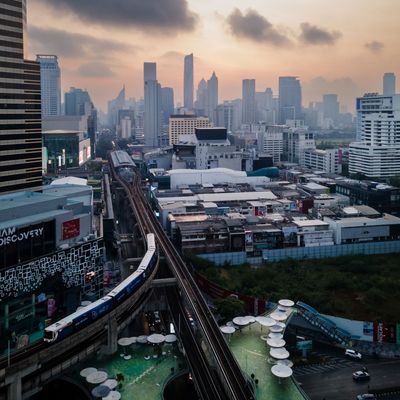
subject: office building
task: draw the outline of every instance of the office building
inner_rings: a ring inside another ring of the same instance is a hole
[[[256,123],[256,111],[255,88],[255,79],[244,79],[242,82],[242,123],[247,124]]]
[[[357,99],[357,141],[350,144],[349,153],[349,174],[361,174],[369,178],[388,178],[393,176],[400,175],[400,95],[385,96],[373,93]]]
[[[108,102],[108,110],[107,114],[108,120],[109,125],[114,129],[119,122],[118,119],[118,112],[125,107],[126,100],[125,95],[125,86],[123,86],[116,98]]]
[[[58,63],[58,57],[55,55],[38,55],[36,60],[40,65],[41,89],[41,105],[42,117],[61,115],[61,75]]]
[[[287,120],[299,120],[303,119],[302,106],[302,94],[300,82],[297,77],[279,77],[279,120],[281,124],[285,124]]]
[[[184,62],[184,108],[188,110],[193,109],[193,93],[194,89],[193,76],[194,72],[193,71],[193,54],[185,55]]]
[[[144,127],[143,125],[144,133],[144,141],[146,146],[152,148],[158,147],[159,143],[159,139],[161,132],[161,87],[157,80],[156,71],[156,63],[146,62],[144,64]]]
[[[326,173],[333,174],[340,174],[342,169],[340,153],[339,149],[329,149],[325,150],[315,149],[305,149],[302,159],[302,166],[310,169],[314,171],[322,171]]]
[[[259,154],[267,155],[272,157],[273,163],[280,163],[283,151],[283,134],[284,126],[278,125],[269,125],[263,122],[259,122],[261,123],[251,125],[251,132],[256,134]]]
[[[336,126],[338,122],[339,118],[339,103],[337,99],[337,95],[335,94],[324,94],[323,97],[323,115],[325,120],[329,120],[329,121],[332,126]]]
[[[273,102],[273,93],[271,88],[266,88],[265,92],[255,92],[256,113],[256,117],[255,119],[257,123],[261,121],[266,122],[270,124],[276,124],[275,118],[276,119]]]
[[[202,78],[198,85],[197,91],[196,94],[196,101],[195,106],[196,114],[200,116],[206,116],[208,96],[207,91],[207,83],[204,78]]]
[[[78,88],[71,87],[69,91],[65,93],[65,115],[77,116],[82,115],[88,114],[89,110],[93,107],[90,97],[89,93],[85,90]]]
[[[193,135],[196,128],[203,128],[212,127],[212,125],[207,117],[197,117],[194,115],[172,115],[169,119],[169,144],[173,145],[178,143],[182,135]]]
[[[229,101],[224,101],[224,103],[217,106],[216,113],[216,126],[221,127],[225,127],[229,133],[233,132],[235,108],[233,102]]]
[[[385,73],[383,79],[383,95],[387,96],[391,96],[395,94],[396,94],[396,77],[394,73]]]
[[[218,103],[218,79],[215,73],[214,71],[211,77],[207,82],[207,103],[206,107],[207,107],[206,115],[210,120],[210,121],[214,123],[216,119],[216,110]]]
[[[26,1],[12,1],[0,0],[1,39],[0,44],[1,59],[0,65],[0,194],[10,192],[25,190],[31,190],[36,191],[41,190],[42,182],[42,154],[40,66],[37,62],[24,59],[24,50],[26,38]]]
[[[162,114],[163,124],[167,124],[169,123],[169,119],[172,114],[174,114],[174,93],[173,88],[167,87],[162,87],[161,90],[161,108]]]

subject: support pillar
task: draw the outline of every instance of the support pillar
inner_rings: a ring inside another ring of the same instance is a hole
[[[22,384],[21,375],[17,372],[13,377],[13,379],[9,385],[8,388],[8,399],[11,400],[22,400]]]
[[[118,336],[118,324],[116,319],[114,315],[109,318],[107,330],[107,346],[106,350],[107,354],[114,354],[117,352],[118,348],[118,342],[117,344]]]

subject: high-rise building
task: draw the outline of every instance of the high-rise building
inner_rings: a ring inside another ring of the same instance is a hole
[[[58,57],[55,55],[38,55],[36,60],[40,65],[41,87],[41,105],[42,117],[61,115],[61,75],[58,63]]]
[[[170,116],[174,113],[174,93],[173,88],[167,87],[162,87],[161,90],[161,108],[163,119],[163,123],[168,125]]]
[[[65,115],[76,116],[83,115],[87,114],[88,110],[92,107],[92,103],[88,91],[77,88],[71,87],[69,91],[65,93]]]
[[[256,122],[256,111],[255,88],[255,79],[244,79],[242,82],[242,124],[250,124]]]
[[[209,117],[210,121],[214,123],[216,119],[216,110],[218,103],[218,79],[215,73],[214,71],[211,77],[207,82],[207,108],[206,115]]]
[[[387,178],[393,176],[400,175],[400,94],[389,96],[374,94],[366,94],[364,97],[358,98],[356,103],[357,119],[357,127],[356,142],[350,144],[349,153],[349,170],[350,174],[360,173],[370,178]]]
[[[156,71],[156,63],[146,62],[144,64],[144,124],[143,128],[145,145],[152,148],[158,147],[159,143],[159,137],[161,133],[161,87],[157,80]]]
[[[394,73],[385,73],[383,79],[383,94],[386,96],[391,96],[395,94],[396,94],[396,77]]]
[[[300,82],[297,77],[279,77],[279,120],[281,124],[285,124],[287,120],[303,120],[302,105],[302,94]]]
[[[255,94],[256,112],[256,116],[255,120],[258,122],[263,121],[269,124],[275,124],[275,117],[273,107],[273,93],[271,88],[266,88],[265,92],[256,92]]]
[[[203,128],[212,127],[212,125],[207,117],[197,117],[194,115],[172,115],[169,120],[169,144],[172,145],[178,143],[182,135],[191,135],[195,133],[195,128]]]
[[[107,111],[109,125],[114,129],[119,122],[118,115],[119,110],[123,109],[125,106],[126,101],[125,92],[125,84],[115,99],[109,101],[108,104],[108,113]]]
[[[324,94],[323,97],[323,113],[324,119],[328,119],[332,121],[332,125],[334,126],[338,123],[339,115],[339,109],[340,111],[339,103],[337,98],[337,94]]]
[[[194,89],[193,76],[193,54],[185,55],[184,62],[184,107],[188,110],[193,109],[193,93]]]
[[[202,78],[198,85],[197,91],[196,94],[196,105],[195,103],[196,114],[200,116],[204,116],[206,115],[207,107],[208,96],[207,91],[207,83],[204,78]]]
[[[36,62],[24,59],[24,50],[26,39],[26,1],[18,1],[0,0],[1,41],[0,46],[1,57],[0,62],[0,161],[0,193],[27,190],[40,190],[42,185],[42,151],[40,65]]]

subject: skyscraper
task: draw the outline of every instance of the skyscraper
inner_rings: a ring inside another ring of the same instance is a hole
[[[255,79],[244,79],[242,82],[242,123],[247,124],[254,123],[256,120],[256,112],[255,89]]]
[[[325,119],[329,119],[332,121],[333,125],[336,125],[338,121],[339,115],[339,103],[337,99],[337,94],[326,94],[324,95],[323,96],[323,115]]]
[[[115,99],[109,101],[108,104],[108,110],[107,114],[108,118],[108,121],[111,127],[113,128],[120,123],[118,116],[119,109],[120,110],[122,110],[125,106],[126,101],[125,88],[125,84]]]
[[[82,89],[78,88],[71,87],[69,91],[65,93],[65,115],[74,116],[79,116],[87,114],[89,109],[92,105],[91,101],[90,96],[87,91]]]
[[[202,78],[198,85],[196,96],[196,102],[195,106],[196,110],[196,114],[200,116],[204,116],[206,114],[207,102],[207,83],[204,78]]]
[[[386,96],[391,96],[395,94],[396,94],[396,77],[394,73],[385,73],[383,79],[383,94]]]
[[[216,120],[216,110],[218,103],[218,79],[215,73],[214,71],[211,77],[207,82],[207,104],[206,108],[207,108],[206,114],[209,118],[210,121],[214,123]]]
[[[157,147],[159,143],[159,138],[161,131],[161,87],[157,80],[156,73],[156,63],[144,62],[144,132],[145,145],[152,148]]]
[[[174,113],[174,93],[173,88],[169,87],[162,87],[161,90],[161,108],[163,119],[163,123],[168,125],[170,116]]]
[[[1,39],[0,44],[1,59],[0,64],[0,101],[1,105],[0,110],[0,193],[25,190],[40,190],[42,185],[42,151],[40,65],[34,61],[24,60],[24,47],[26,28],[26,5],[25,0],[21,1],[0,0]]]
[[[58,57],[55,55],[38,55],[36,60],[40,65],[41,87],[41,103],[42,117],[61,115],[61,78],[60,69],[58,63]]]
[[[187,110],[193,109],[193,93],[194,89],[193,76],[193,54],[189,54],[191,55],[186,55],[184,59],[184,108],[189,109]]]
[[[297,77],[279,77],[279,120],[281,124],[285,124],[287,120],[299,120],[303,119],[302,106],[302,95],[300,82]]]

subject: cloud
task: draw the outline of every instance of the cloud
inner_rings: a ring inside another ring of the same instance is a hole
[[[299,37],[300,41],[306,44],[313,45],[334,45],[335,43],[342,35],[339,31],[329,31],[325,29],[319,27],[315,25],[312,25],[306,22],[300,24],[301,32]]]
[[[187,0],[35,0],[47,5],[56,11],[70,13],[83,20],[93,23],[111,25],[115,27],[121,27],[125,28],[134,27],[141,29],[151,29],[155,31],[193,31],[198,21],[198,16],[189,10]]]
[[[107,78],[115,75],[114,74],[113,71],[105,64],[101,62],[88,62],[90,63],[86,63],[79,66],[78,71],[79,75],[86,78]]]
[[[237,7],[227,18],[227,22],[233,35],[240,38],[244,38],[263,43],[269,43],[275,46],[288,46],[291,42],[285,33],[281,32],[276,28],[263,16],[256,11],[249,8],[244,15]]]
[[[77,33],[73,33],[61,30],[49,28],[43,28],[35,26],[29,26],[29,43],[32,54],[44,53],[47,54],[56,54],[62,57],[70,58],[77,57],[107,57],[112,53],[120,51],[134,51],[134,48],[118,41],[97,38],[89,35]]]
[[[384,43],[377,41],[372,41],[370,42],[365,44],[365,47],[371,51],[371,52],[376,53],[380,53],[384,48]]]

